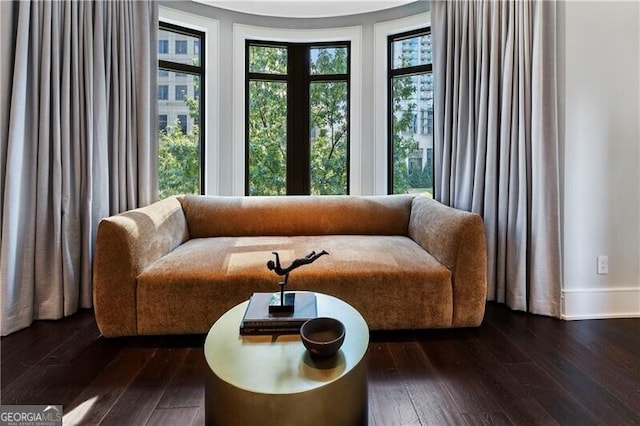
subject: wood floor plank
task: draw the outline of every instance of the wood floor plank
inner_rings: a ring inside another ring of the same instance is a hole
[[[640,417],[640,389],[638,385],[638,377],[640,377],[640,369],[635,370],[635,377],[623,366],[615,362],[611,362],[608,354],[612,351],[611,347],[594,350],[582,340],[580,336],[575,333],[568,332],[562,336],[555,334],[556,321],[543,320],[530,324],[531,329],[536,333],[548,336],[547,340],[558,353],[562,353],[564,357],[593,381],[615,397],[614,403],[620,402],[630,413],[629,420],[636,416]],[[573,329],[570,324],[562,324],[566,327]]]
[[[37,321],[30,327],[9,336],[3,337],[0,342],[1,354],[0,376],[2,380],[1,389],[5,389],[15,380],[36,364],[40,362],[57,349],[69,346],[68,342],[73,341],[77,331],[96,321],[90,311],[83,310],[75,315],[72,321]]]
[[[612,319],[610,320],[600,320],[576,321],[574,328],[586,327],[592,333],[631,354],[636,358],[640,357],[640,331],[636,331],[630,324],[636,323],[640,323],[638,319],[633,320],[629,319]]]
[[[511,373],[519,382],[545,409],[558,423],[563,425],[582,424],[598,424],[597,420],[578,399],[577,399],[563,386],[535,363],[516,363],[508,365],[507,367]]]
[[[89,346],[94,342],[98,340],[101,334],[97,327],[97,325],[94,321],[81,328],[75,330],[70,340],[74,343],[72,344],[62,344],[50,352],[37,363],[40,365],[64,365],[70,363]]]
[[[156,408],[153,412],[150,418],[146,423],[147,426],[150,426],[191,425],[197,414],[198,407],[188,407],[184,408]]]
[[[205,373],[208,367],[204,356],[204,352],[202,348],[191,348],[185,360],[183,366],[178,371],[171,381],[158,404],[158,408],[172,408],[195,407],[199,406],[204,400]]]
[[[575,321],[571,323],[570,332],[573,337],[579,344],[584,346],[593,352],[603,354],[606,358],[605,362],[610,363],[625,369],[628,375],[633,377],[638,375],[640,371],[640,344],[636,345],[630,342],[631,338],[636,336],[626,333],[621,335],[615,333],[615,326],[607,327],[602,327],[603,320],[589,320],[587,321]],[[619,320],[612,320],[611,324],[620,324]],[[640,323],[640,319],[636,322]]]
[[[71,425],[98,424],[113,407],[129,385],[156,353],[157,348],[123,348],[118,354],[72,402],[64,407],[64,423]]]
[[[468,330],[468,334],[475,337],[454,342],[454,344],[460,351],[465,353],[468,360],[473,367],[473,373],[503,409],[500,413],[504,413],[512,424],[558,425],[558,424],[546,410],[508,370],[508,365],[515,363],[501,362],[487,346],[491,346],[494,342],[493,340],[484,341],[477,337],[481,334],[476,330]],[[508,399],[503,397],[509,395]],[[523,364],[519,362],[515,364]]]
[[[474,330],[475,335],[480,339],[496,358],[503,363],[530,362],[531,358],[515,344],[510,340],[497,328],[487,321],[485,321],[481,326]]]
[[[491,425],[514,424],[640,424],[640,416],[637,410],[640,382],[640,319],[566,322],[512,311],[501,305],[489,303],[482,327],[472,329],[372,332],[367,358],[369,385],[369,426],[444,424],[484,424]],[[207,367],[202,354],[204,336],[161,336],[106,339],[97,334],[92,312],[88,311],[57,321],[38,321],[30,328],[1,339],[0,365],[3,373],[0,400],[3,404],[63,404],[66,424],[133,424],[204,424],[204,387],[201,380]]]
[[[72,360],[67,364],[60,365],[61,369],[61,378],[54,382],[43,385],[43,393],[49,400],[62,401],[73,401],[104,369],[115,357],[121,348],[118,342],[111,341],[104,339],[99,339],[86,346],[84,350],[79,352],[78,356]],[[40,368],[39,364],[34,369]]]
[[[604,324],[602,321],[595,320],[606,329],[616,330],[619,334],[623,334],[627,338],[629,342],[637,348],[640,346],[640,323],[637,318],[620,318],[618,319],[607,320]]]
[[[206,421],[205,420],[205,413],[204,400],[203,402],[198,408],[190,425],[193,426],[200,426],[205,425]]]
[[[63,404],[74,399],[113,358],[120,349],[117,343],[98,339],[89,343],[85,342],[72,351],[77,355],[73,358],[65,358],[65,363],[50,365],[34,365],[21,375],[2,391],[2,404]],[[67,344],[73,347],[72,340]]]
[[[462,334],[462,339],[458,338],[455,331],[445,331],[439,333],[439,337],[432,340],[419,342],[423,350],[443,382],[448,392],[452,397],[461,414],[474,413],[479,414],[491,412],[502,412],[501,407],[482,381],[478,380],[472,360],[468,358],[465,347],[459,343],[469,337]]]
[[[499,412],[497,413],[467,413],[463,415],[465,420],[468,425],[473,426],[506,426],[513,425],[504,412]]]
[[[101,421],[101,425],[107,425],[120,426],[145,424],[149,419],[165,391],[167,385],[176,373],[178,368],[183,362],[189,350],[185,348],[171,349],[162,348],[157,350],[152,358],[142,369],[122,394],[113,407]]]
[[[401,380],[398,370],[390,353],[388,346],[396,343],[371,343],[367,355],[368,371],[369,410],[376,425],[392,426],[396,425],[401,426],[419,425],[420,421],[408,393]]]
[[[583,405],[598,422],[604,423],[627,424],[630,420],[635,418],[635,414],[627,408],[623,404],[571,362],[561,348],[553,346],[557,338],[540,334],[539,327],[537,335],[534,330],[536,323],[548,321],[555,323],[555,336],[566,332],[566,325],[563,321],[545,317],[536,317],[532,315],[500,313],[490,320],[494,325],[498,327],[513,341],[517,341],[521,348],[527,352],[532,359],[553,377],[570,393],[577,396]]]
[[[61,343],[61,340],[66,340],[75,330],[80,329],[92,322],[96,321],[92,310],[88,309],[81,309],[71,317],[60,320],[37,320],[30,326],[0,339],[1,357],[3,364],[11,361],[16,358],[23,358],[27,352],[33,353],[37,357],[41,359],[51,351],[51,346],[55,347],[55,342]]]
[[[398,368],[400,379],[404,384],[422,424],[464,424],[465,420],[458,410],[453,400],[446,390],[435,370],[417,342],[400,342],[389,345],[392,357]]]
[[[51,386],[52,383],[58,383],[63,380],[63,376],[67,370],[65,366],[42,366],[38,368],[31,368],[10,383],[1,393],[1,403],[4,405],[21,405],[25,404],[38,405],[50,405],[63,404],[63,400],[51,400],[45,392],[45,388]]]

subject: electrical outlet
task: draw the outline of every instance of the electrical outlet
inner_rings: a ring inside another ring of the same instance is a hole
[[[607,256],[602,255],[597,257],[597,273],[600,275],[604,275],[608,274],[608,256]]]

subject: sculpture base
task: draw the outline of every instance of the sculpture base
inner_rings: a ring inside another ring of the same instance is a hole
[[[295,293],[285,293],[282,299],[280,293],[274,293],[270,301],[269,308],[269,314],[291,314],[294,312],[295,300]]]

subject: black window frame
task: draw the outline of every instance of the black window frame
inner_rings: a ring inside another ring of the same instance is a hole
[[[334,81],[347,82],[347,108],[346,117],[348,130],[346,137],[346,193],[350,194],[350,162],[351,112],[350,108],[351,90],[351,41],[313,42],[298,43],[245,39],[245,195],[249,195],[249,153],[250,149],[249,130],[249,90],[251,81],[278,81],[287,83],[287,149],[286,172],[286,195],[309,195],[311,191],[311,177],[310,160],[311,144],[309,143],[310,133],[310,90],[312,82]],[[287,48],[287,74],[250,72],[250,46]],[[347,48],[347,72],[342,74],[312,74],[310,67],[310,51],[314,48],[331,48],[329,47]]]
[[[431,34],[431,26],[424,27],[387,36],[387,188],[388,194],[394,194],[394,179],[393,181],[394,169],[393,122],[394,122],[393,111],[393,80],[397,77],[403,77],[417,75],[427,73],[433,73],[433,65],[430,63],[402,68],[393,68],[393,43],[399,41],[423,35]],[[432,162],[433,195],[435,199],[436,193],[436,177],[433,163]]]
[[[206,64],[206,40],[204,32],[170,23],[159,20],[158,26],[159,30],[164,30],[189,36],[199,39],[200,45],[200,60],[198,65],[186,64],[165,60],[158,60],[158,69],[178,73],[183,73],[198,76],[200,85],[199,110],[199,150],[200,156],[199,160],[200,166],[200,194],[205,194],[205,169],[206,147],[204,142],[206,121],[203,117],[206,117],[205,103],[206,85],[205,77],[206,73],[205,62]]]

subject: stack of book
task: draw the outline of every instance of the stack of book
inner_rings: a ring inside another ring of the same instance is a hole
[[[240,325],[240,335],[262,335],[285,334],[298,334],[302,325],[308,320],[317,317],[317,306],[315,294],[310,292],[296,292],[294,300],[294,309],[293,313],[287,314],[269,314],[269,305],[278,301],[281,293],[254,293],[251,297],[246,311]]]

